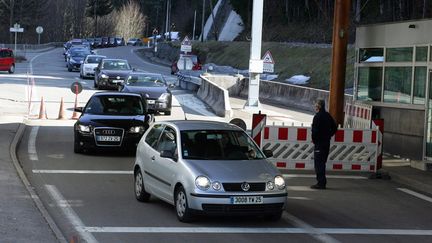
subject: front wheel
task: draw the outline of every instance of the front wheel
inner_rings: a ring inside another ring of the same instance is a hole
[[[15,65],[11,65],[8,71],[9,75],[10,74],[14,73],[15,69]]]
[[[83,148],[79,145],[79,141],[74,141],[74,153],[83,153]]]
[[[147,192],[145,191],[144,182],[142,174],[140,170],[138,170],[135,174],[135,188],[134,186],[135,192],[135,196],[138,201],[144,202],[148,202],[150,198],[151,195]]]
[[[193,217],[191,210],[188,205],[187,198],[184,188],[181,186],[176,190],[175,197],[175,207],[178,220],[182,222],[188,222],[192,221],[192,215]]]

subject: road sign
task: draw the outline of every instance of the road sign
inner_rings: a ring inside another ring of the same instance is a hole
[[[10,28],[10,32],[24,32],[24,28],[20,28],[20,26],[17,22],[16,24],[15,22],[14,27]]]
[[[80,82],[74,82],[73,84],[72,82],[71,89],[72,93],[76,94],[77,95],[82,92],[83,87],[82,86]]]
[[[274,65],[275,63],[270,51],[266,51],[262,59],[263,61],[263,70],[264,72],[268,72],[273,73],[274,71]]]
[[[38,26],[36,29],[36,33],[38,34],[42,34],[43,32],[43,27],[42,26]]]
[[[189,36],[185,36],[185,37],[181,43],[181,51],[186,53],[188,52],[192,52],[192,44],[189,38],[187,37]]]

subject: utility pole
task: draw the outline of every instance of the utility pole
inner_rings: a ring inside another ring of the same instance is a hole
[[[196,9],[194,12],[194,17],[193,32],[192,41],[194,41],[195,36],[196,22]]]
[[[166,3],[166,16],[165,27],[165,31],[163,35],[165,38],[166,36],[167,31],[168,33],[169,23],[169,10],[170,0],[167,0]]]
[[[253,3],[252,28],[252,37],[250,49],[249,72],[249,84],[248,99],[245,105],[244,109],[250,109],[255,110],[260,108],[259,95],[260,74],[263,73],[263,62],[261,59],[261,53],[262,31],[263,9],[263,0],[254,0]]]
[[[94,0],[94,12],[95,28],[95,36],[96,38],[98,34],[97,17],[97,4],[98,0]]]
[[[329,107],[329,112],[335,120],[337,124],[343,125],[344,117],[344,98],[345,78],[346,62],[348,38],[349,17],[351,1],[341,0],[335,0],[333,30],[332,58],[331,73],[330,88]]]
[[[205,0],[203,0],[202,16],[202,20],[201,31],[201,42],[205,41],[204,40],[204,27],[205,11]]]

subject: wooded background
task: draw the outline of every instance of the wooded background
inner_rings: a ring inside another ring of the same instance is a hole
[[[13,43],[13,36],[8,30],[17,22],[26,30],[18,35],[19,43],[36,44],[37,40],[36,27],[41,26],[45,29],[41,37],[41,43],[67,40],[73,38],[100,36],[122,36],[126,38],[133,36],[141,37],[151,35],[153,28],[158,28],[160,33],[165,29],[166,7],[168,0],[18,0],[0,0],[0,43]],[[263,41],[331,43],[334,0],[264,0]],[[355,27],[359,25],[366,24],[428,18],[432,16],[432,0],[352,0],[350,42],[353,42]],[[205,18],[210,15],[210,6],[215,6],[217,0],[175,0],[171,0],[171,20],[169,24],[175,23],[175,31],[179,31],[182,36],[192,34],[195,10],[197,15],[196,28],[196,35],[201,33],[202,6],[204,1],[206,5]],[[234,8],[241,16],[246,28],[237,40],[245,40],[250,34],[252,0],[225,0],[231,2]]]

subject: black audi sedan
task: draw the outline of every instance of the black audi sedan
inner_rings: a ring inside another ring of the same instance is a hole
[[[74,110],[82,113],[80,117],[74,126],[74,152],[79,153],[93,151],[99,149],[116,149],[135,151],[138,143],[144,133],[148,128],[154,119],[152,115],[147,110],[146,104],[144,100],[139,94],[112,92],[98,92],[92,96],[84,107],[78,107]]]
[[[111,89],[118,90],[119,84],[123,83],[128,76],[132,69],[127,60],[121,59],[102,59],[99,63],[97,67],[95,68],[95,72],[94,87],[98,89]]]
[[[148,110],[154,112],[164,112],[165,115],[171,115],[172,99],[172,94],[170,90],[173,86],[168,84],[161,74],[153,73],[131,72],[127,78],[124,83],[120,84],[119,91],[124,92],[128,92],[141,94],[141,96],[147,100]]]

